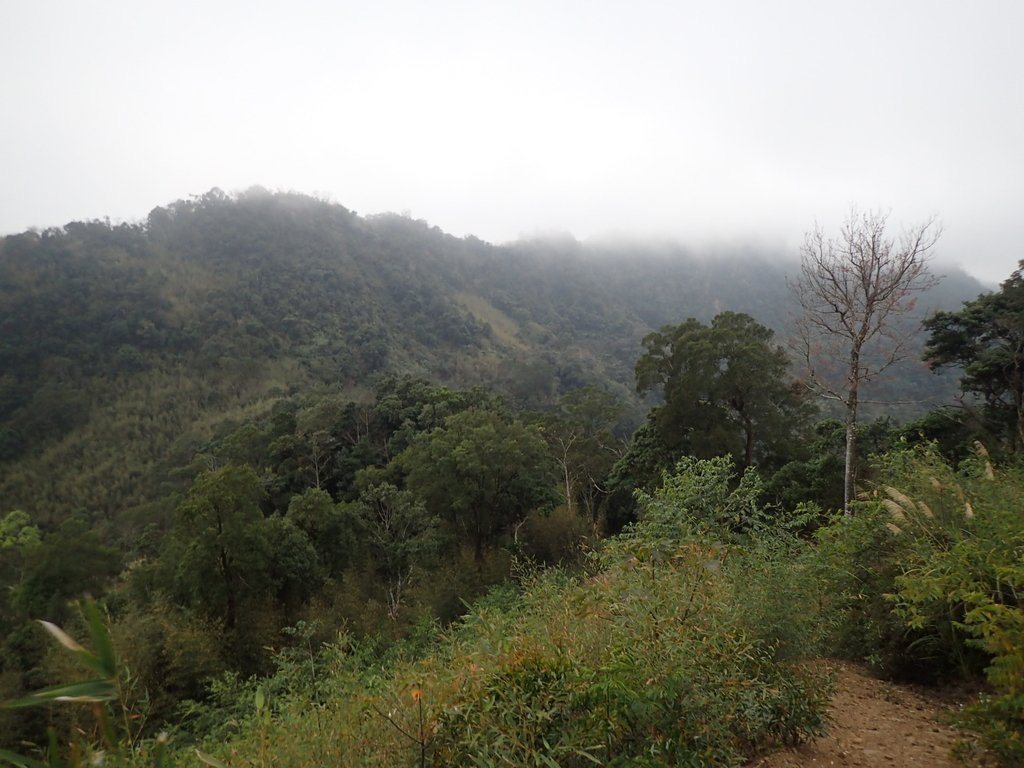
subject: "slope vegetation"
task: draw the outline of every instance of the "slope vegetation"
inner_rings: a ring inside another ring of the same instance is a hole
[[[643,411],[631,388],[641,338],[651,330],[692,316],[706,321],[722,310],[742,310],[779,329],[788,313],[785,265],[748,252],[701,260],[676,248],[621,243],[584,246],[570,239],[520,242],[504,246],[453,237],[425,223],[390,214],[363,218],[336,204],[294,194],[273,194],[257,189],[233,198],[217,191],[155,209],[144,223],[74,222],[60,228],[9,236],[0,241],[0,492],[6,509],[23,508],[44,526],[76,514],[95,525],[166,517],[167,505],[158,501],[181,487],[181,470],[208,441],[287,395],[339,384],[358,398],[384,373],[410,373],[459,387],[482,385],[502,392],[518,407],[544,407],[562,393],[593,382],[631,402],[634,425]],[[954,386],[913,362],[896,375],[901,389],[936,403],[950,400]],[[933,303],[949,308],[979,292],[981,286],[960,274]]]

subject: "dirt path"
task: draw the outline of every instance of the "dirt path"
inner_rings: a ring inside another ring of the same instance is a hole
[[[826,736],[812,743],[755,760],[750,768],[822,768],[830,766],[898,766],[902,768],[963,768],[964,764],[953,759],[949,752],[960,733],[943,723],[947,706],[914,690],[874,679],[852,665],[829,663],[837,671],[836,692],[830,707],[831,728]]]

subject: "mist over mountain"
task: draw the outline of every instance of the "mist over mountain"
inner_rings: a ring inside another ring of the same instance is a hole
[[[0,495],[9,508],[24,508],[42,522],[78,512],[91,520],[146,519],[155,501],[206,442],[285,397],[335,386],[358,398],[385,374],[412,374],[459,387],[479,385],[501,392],[520,408],[543,408],[567,391],[592,383],[630,403],[629,423],[638,424],[644,409],[634,393],[633,368],[646,332],[693,317],[705,321],[725,310],[745,312],[783,336],[791,305],[786,279],[796,274],[797,260],[742,249],[705,256],[675,245],[610,240],[584,244],[567,237],[537,238],[496,246],[472,237],[456,238],[424,222],[393,214],[361,217],[343,207],[307,196],[254,189],[233,198],[217,191],[154,209],[142,223],[73,222],[59,228],[7,236],[0,244]],[[956,377],[929,374],[916,351],[866,398],[910,404],[869,406],[869,412],[908,416],[953,399]],[[922,299],[919,313],[958,306],[984,287],[961,271],[949,271],[941,286]]]

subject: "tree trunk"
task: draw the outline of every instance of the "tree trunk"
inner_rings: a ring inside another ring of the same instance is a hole
[[[851,361],[851,371],[847,401],[845,470],[844,468],[844,515],[851,516],[850,506],[855,497],[856,455],[856,432],[858,405],[859,369],[859,347],[854,352]]]
[[[744,420],[745,446],[744,451],[744,468],[752,467],[754,447],[754,427],[750,418],[746,417]]]
[[[564,473],[565,493],[565,500],[568,511],[571,515],[573,511],[573,503],[572,492],[569,469],[567,460],[563,460],[562,464]]]
[[[844,515],[851,515],[850,505],[855,496],[856,428],[855,405],[854,410],[848,412],[846,428],[846,447],[844,481]]]
[[[225,628],[229,630],[234,629],[237,619],[237,593],[235,573],[227,553],[222,547],[220,553],[220,559],[221,569],[225,585]]]
[[[474,540],[474,560],[478,570],[478,572],[482,570],[482,566],[484,561],[484,545],[482,535],[478,534]]]

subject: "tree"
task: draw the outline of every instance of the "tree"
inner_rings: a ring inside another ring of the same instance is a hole
[[[709,327],[692,318],[677,326],[667,326],[643,339],[645,351],[636,364],[637,391],[641,393],[660,388],[666,402],[652,413],[661,443],[678,456],[687,455],[705,458],[729,454],[744,467],[778,461],[789,452],[789,445],[810,416],[800,390],[788,380],[789,360],[783,348],[772,345],[773,332],[744,313],[725,312],[716,316]]]
[[[327,573],[332,576],[339,577],[349,564],[356,547],[356,539],[350,515],[334,502],[327,492],[314,488],[308,488],[301,493],[293,496],[288,505],[286,517],[304,533],[316,551],[317,558]]]
[[[806,384],[820,395],[838,401],[845,408],[846,448],[844,475],[844,509],[848,515],[855,490],[856,460],[856,429],[861,384],[874,379],[905,356],[905,343],[915,327],[900,320],[916,305],[916,294],[932,287],[939,281],[928,271],[928,260],[941,231],[933,218],[902,232],[898,242],[886,235],[887,213],[851,211],[837,239],[828,238],[818,226],[806,235],[801,251],[800,277],[791,287],[802,313],[795,327],[794,341],[806,365]],[[840,375],[830,375],[829,366],[835,360],[845,369]]]
[[[120,570],[121,558],[116,550],[102,541],[99,535],[80,519],[71,518],[64,521],[58,529],[46,536],[38,543],[33,543],[34,532],[22,530],[28,540],[24,549],[16,544],[15,551],[20,550],[24,564],[19,583],[13,586],[10,596],[12,606],[24,617],[45,617],[50,620],[63,621],[66,617],[67,604],[70,599],[89,593],[100,593]]]
[[[386,582],[386,593],[389,619],[397,620],[405,591],[411,583],[414,567],[429,562],[437,553],[442,545],[438,519],[429,514],[423,502],[416,499],[412,493],[385,482],[367,488],[349,508],[361,532],[361,543],[378,576]]]
[[[289,610],[294,610],[317,592],[324,580],[325,569],[309,536],[289,517],[275,514],[258,522],[260,536],[267,542],[268,559],[264,566],[268,572],[270,585],[275,590],[279,605]]]
[[[478,564],[483,561],[484,551],[535,509],[549,506],[555,501],[553,460],[544,442],[535,432],[518,423],[506,423],[497,413],[474,409],[451,416],[444,425],[420,436],[395,461],[406,473],[407,488],[425,501],[428,511],[449,523],[471,541]]]
[[[964,392],[980,396],[983,401],[986,426],[1004,440],[1011,451],[1024,449],[1024,261],[1020,261],[1020,267],[1002,284],[999,292],[980,296],[957,312],[940,312],[923,323],[930,334],[924,355],[932,369],[954,365],[960,366],[963,372],[960,384]]]
[[[41,537],[38,527],[32,524],[29,515],[23,511],[15,509],[9,512],[0,519],[0,550],[11,548],[24,548],[34,546],[40,543]]]
[[[400,378],[388,377],[378,386],[372,411],[374,431],[381,445],[382,458],[388,460],[403,451],[417,435],[443,425],[445,419],[454,414],[475,407],[497,411],[502,407],[493,394],[482,388],[459,391],[436,385],[425,379],[405,375]]]
[[[270,547],[263,524],[264,518],[260,505],[265,495],[258,477],[252,467],[228,465],[217,470],[205,472],[196,479],[185,501],[177,510],[176,527],[171,541],[172,551],[164,558],[176,568],[175,581],[180,591],[188,595],[211,615],[219,616],[230,631],[236,626],[240,604],[246,595],[268,588],[271,582],[269,568],[271,556]]]
[[[625,446],[613,436],[612,432],[621,417],[623,409],[621,401],[614,395],[587,384],[560,397],[557,410],[541,415],[542,435],[551,449],[559,468],[567,511],[571,513],[579,511],[585,515],[595,533],[598,526],[598,509],[600,501],[609,494],[604,484],[616,460],[620,458]]]
[[[664,474],[672,469],[680,457],[679,453],[665,444],[655,417],[657,409],[653,409],[632,436],[625,452],[613,465],[608,478],[609,497],[605,506],[605,526],[608,533],[618,532],[627,524],[636,520],[636,490],[653,491],[659,484]]]

